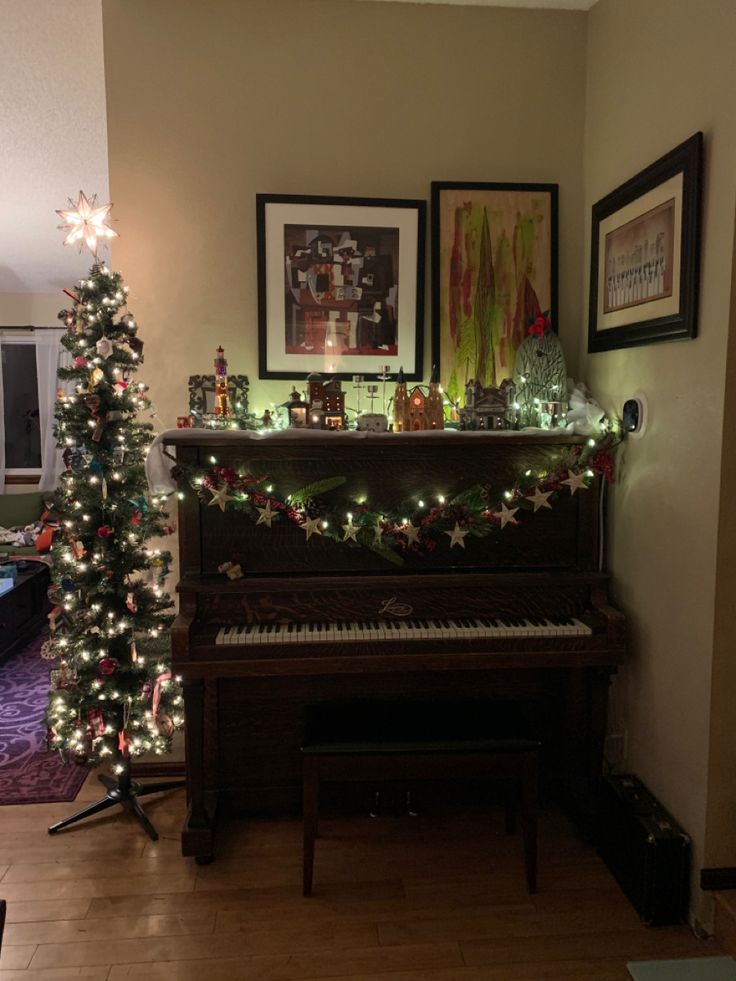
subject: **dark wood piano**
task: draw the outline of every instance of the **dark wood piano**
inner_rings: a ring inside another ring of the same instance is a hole
[[[511,700],[525,704],[544,741],[546,773],[581,817],[593,813],[601,770],[608,683],[624,653],[624,618],[607,601],[607,577],[598,571],[600,491],[596,477],[586,491],[561,492],[553,508],[527,514],[515,526],[495,526],[486,538],[465,537],[464,547],[439,547],[423,557],[408,549],[399,568],[369,549],[311,536],[284,518],[259,525],[244,513],[209,505],[188,488],[179,506],[180,612],[173,628],[173,668],[184,680],[189,809],[182,835],[183,854],[206,862],[214,853],[214,824],[218,798],[244,814],[296,812],[300,797],[300,748],[306,711],[327,703],[435,700],[441,713],[444,700]],[[260,438],[249,433],[169,432],[163,440],[182,467],[230,466],[267,477],[281,500],[301,487],[339,475],[346,478],[338,493],[350,501],[369,500],[376,509],[416,508],[418,496],[451,499],[474,483],[488,488],[489,500],[529,472],[543,479],[583,439],[560,434],[459,433],[379,434],[280,432]],[[217,567],[228,561],[242,565],[244,578],[230,581]]]

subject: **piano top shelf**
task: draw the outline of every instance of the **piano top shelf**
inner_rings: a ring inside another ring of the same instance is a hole
[[[461,431],[452,429],[401,433],[377,433],[350,431],[334,431],[303,429],[286,429],[262,431],[187,429],[169,429],[158,436],[153,445],[184,446],[205,444],[209,447],[231,447],[239,445],[276,444],[286,447],[350,446],[356,443],[386,448],[392,445],[403,449],[408,446],[437,445],[470,447],[476,445],[479,449],[492,444],[519,445],[537,444],[550,446],[584,444],[589,437],[570,433],[565,430],[550,430],[532,429],[521,431]]]

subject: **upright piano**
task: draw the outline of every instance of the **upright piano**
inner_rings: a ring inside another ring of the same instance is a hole
[[[191,476],[216,466],[253,475],[281,503],[305,487],[313,487],[310,515],[319,515],[336,499],[421,524],[421,514],[441,501],[460,501],[472,486],[496,509],[523,481],[545,483],[586,441],[560,432],[550,434],[450,432],[383,434],[284,431],[266,434],[184,431],[165,433],[166,452],[176,459],[179,482],[180,611],[172,630],[173,669],[183,680],[185,698],[188,811],[182,834],[183,854],[206,862],[213,856],[217,801],[247,814],[298,811],[300,795],[300,748],[306,715],[321,706],[357,702],[436,703],[439,714],[446,700],[523,702],[544,741],[547,772],[580,817],[593,813],[602,768],[607,688],[624,654],[624,617],[608,603],[607,579],[600,566],[600,489],[597,476],[576,489],[559,482],[550,507],[520,509],[514,520],[491,522],[484,537],[445,535],[433,550],[416,549],[401,535],[392,557],[350,539],[338,541],[305,529],[284,515],[260,521],[227,502],[223,510],[207,487],[191,490]],[[228,563],[241,566],[242,578],[231,579],[218,569]]]

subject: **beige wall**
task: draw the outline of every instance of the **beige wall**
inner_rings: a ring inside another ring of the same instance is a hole
[[[584,152],[586,235],[589,239],[591,204],[697,130],[705,133],[706,153],[700,324],[698,339],[592,355],[581,354],[584,375],[605,406],[620,411],[623,401],[639,388],[647,394],[651,415],[649,432],[642,440],[629,442],[623,455],[620,480],[613,497],[609,564],[615,577],[615,593],[632,626],[631,656],[617,689],[617,709],[629,732],[629,762],[694,837],[696,870],[716,854],[706,844],[710,712],[721,448],[736,177],[736,118],[732,109],[736,92],[733,45],[736,34],[736,8],[730,0],[646,0],[599,0],[588,16],[586,128]],[[728,848],[719,852],[724,864],[736,865],[736,813],[731,812]],[[726,723],[733,742],[733,713]],[[728,773],[732,796],[736,789],[732,772]]]
[[[290,382],[264,383],[257,380],[257,336],[255,198],[257,192],[427,198],[431,179],[560,182],[561,333],[574,357],[580,316],[581,256],[581,144],[584,103],[584,13],[345,2],[341,0],[156,0],[103,0],[111,191],[120,234],[115,247],[115,265],[123,271],[146,346],[145,375],[162,420],[168,425],[186,409],[186,376],[210,370],[216,344],[223,343],[232,371],[248,373],[252,382],[251,405],[262,410],[271,399],[283,403],[291,388]]]
[[[65,305],[65,298],[62,293],[0,293],[0,327],[21,326],[60,326],[57,317],[58,313]]]
[[[627,444],[614,497],[610,557],[616,595],[632,626],[631,660],[615,689],[616,717],[629,732],[630,763],[694,835],[696,869],[703,864],[736,864],[729,751],[736,733],[719,696],[710,719],[714,622],[717,626],[715,677],[731,684],[735,679],[718,669],[730,663],[732,588],[714,620],[721,446],[731,271],[736,142],[732,45],[736,24],[732,0],[601,0],[587,13],[348,2],[344,0],[215,0],[103,0],[111,189],[119,221],[115,260],[127,279],[146,345],[145,374],[166,425],[186,407],[186,377],[209,369],[216,344],[224,344],[232,370],[250,374],[254,407],[285,399],[290,384],[258,382],[256,337],[255,196],[256,192],[428,197],[431,179],[559,181],[561,190],[560,327],[568,358],[608,408],[619,412],[624,399],[640,387],[648,395],[652,418],[647,438]],[[699,128],[706,133],[706,184],[700,337],[696,340],[589,356],[585,353],[587,257],[591,204]],[[733,567],[731,538],[719,557],[723,580]],[[716,729],[709,777],[710,728]]]

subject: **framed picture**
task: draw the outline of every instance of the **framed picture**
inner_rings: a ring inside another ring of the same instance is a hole
[[[697,330],[703,137],[700,131],[596,203],[592,210],[591,264],[588,352],[596,352],[679,338],[694,337]]]
[[[259,328],[259,377],[264,378],[300,378],[314,371],[340,378],[377,375],[388,366],[393,373],[401,367],[409,380],[422,377],[422,353],[426,203],[418,200],[398,200],[258,194],[257,201]]]
[[[557,256],[558,188],[556,184],[432,182],[432,252],[433,362],[439,365],[442,385],[453,402],[461,398],[466,382],[475,379],[484,387],[496,387],[513,374],[516,350],[527,335],[529,324],[547,312],[555,329],[557,321]]]

